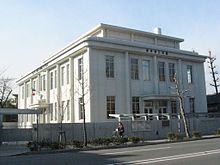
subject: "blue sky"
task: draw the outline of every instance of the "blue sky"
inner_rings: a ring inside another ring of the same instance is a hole
[[[63,47],[70,42],[100,23],[104,23],[127,27],[151,32],[154,27],[161,27],[163,34],[185,39],[180,48],[186,50],[194,50],[203,55],[207,55],[210,49],[217,58],[216,64],[219,71],[220,69],[220,1],[216,0],[151,0],[110,0],[106,1],[102,0],[16,0],[0,0],[0,70],[7,70],[4,74],[10,77],[18,78],[26,74],[34,69],[55,52]],[[207,93],[215,91],[207,85]],[[210,77],[206,72],[208,85]]]

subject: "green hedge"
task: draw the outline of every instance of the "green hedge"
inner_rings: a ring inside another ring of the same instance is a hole
[[[200,139],[202,137],[201,132],[195,131],[193,131],[192,134],[192,138],[196,139]]]
[[[183,140],[184,136],[183,134],[179,133],[171,133],[173,132],[167,134],[167,136],[168,140],[172,141],[176,141]]]
[[[135,144],[143,141],[144,139],[143,137],[139,136],[133,136],[131,137],[108,137],[96,138],[89,141],[88,140],[88,144],[90,144],[94,146],[107,146],[111,144],[114,145],[118,145],[123,144],[128,142],[128,141],[133,143]],[[54,142],[50,142],[47,140],[43,140],[37,143],[35,142],[30,142],[26,145],[32,150],[36,150],[36,147],[39,146],[40,148],[45,147],[52,149],[52,150],[61,149],[65,148],[66,145],[71,145],[76,148],[83,148],[83,142],[78,140],[72,139],[74,140],[69,141],[64,144],[65,143]]]
[[[128,140],[135,144],[141,142],[145,141],[144,140],[144,138],[140,136],[131,136],[133,137],[129,137]]]

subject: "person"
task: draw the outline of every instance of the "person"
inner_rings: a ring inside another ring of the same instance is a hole
[[[123,137],[124,130],[124,126],[123,126],[122,122],[119,122],[117,128],[115,130],[115,135],[121,137]]]

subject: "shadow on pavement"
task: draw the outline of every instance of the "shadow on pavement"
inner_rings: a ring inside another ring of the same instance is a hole
[[[37,155],[24,155],[16,156],[4,157],[0,157],[0,164],[3,165],[51,165],[49,164],[56,165],[96,165],[115,164],[120,163],[120,158],[124,157],[133,156],[131,155],[100,155],[96,153],[80,152],[69,152],[65,153],[43,154]]]

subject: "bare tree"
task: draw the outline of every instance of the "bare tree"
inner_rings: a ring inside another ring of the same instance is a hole
[[[211,65],[209,67],[211,70],[210,74],[211,74],[213,79],[213,83],[210,83],[210,85],[214,87],[216,92],[217,95],[218,93],[218,88],[220,85],[218,82],[219,80],[219,78],[216,78],[216,75],[219,73],[215,70],[216,66],[215,67],[214,63],[216,59],[216,58],[211,55],[211,51],[209,51],[209,55],[208,59],[209,61],[207,62]]]
[[[189,90],[182,90],[180,87],[179,81],[177,80],[176,75],[176,73],[174,77],[175,86],[175,90],[177,98],[179,102],[179,106],[181,118],[183,119],[184,129],[186,137],[188,138],[190,137],[188,125],[185,115],[184,104],[183,106],[184,101],[184,97],[185,93]]]
[[[66,140],[66,135],[64,130],[63,129],[63,122],[66,111],[69,105],[69,101],[64,102],[63,100],[62,102],[60,95],[56,95],[57,103],[56,111],[58,111],[57,114],[53,114],[55,115],[53,116],[58,115],[58,123],[60,124],[59,127],[59,142],[64,142],[65,144]]]
[[[82,57],[81,61],[82,59],[81,71],[78,72],[80,72],[77,80],[79,85],[79,89],[75,92],[80,98],[79,102],[81,106],[83,122],[83,144],[85,148],[87,145],[87,137],[86,120],[86,110],[85,106],[88,102],[89,101],[92,94],[91,95],[91,91],[88,80],[85,75],[87,74],[87,70],[84,70],[83,59]],[[88,95],[90,91],[90,98]]]
[[[3,76],[3,72],[1,72],[0,75],[1,76],[0,81],[0,107],[2,108],[6,106],[6,105],[9,101],[10,96],[12,92],[12,86],[11,84],[14,79],[10,78],[6,78]]]

